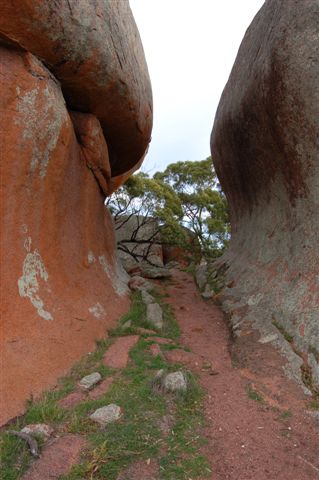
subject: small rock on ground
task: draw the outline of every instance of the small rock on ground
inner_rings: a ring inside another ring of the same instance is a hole
[[[101,425],[101,426],[105,426],[108,424],[118,420],[121,416],[121,409],[122,408],[117,405],[113,404],[109,404],[109,405],[99,408],[89,416],[90,419],[95,422]]]
[[[147,292],[148,291],[142,290],[141,294],[142,298],[142,302],[146,305],[151,304],[155,302],[154,297]]]
[[[158,329],[162,329],[163,327],[163,317],[162,310],[159,304],[155,303],[154,303],[147,305],[147,310],[146,314],[147,320],[151,325]]]
[[[185,376],[183,372],[179,371],[177,371],[168,374],[164,376],[162,382],[163,382],[163,386],[166,391],[171,392],[186,391],[187,389],[187,381]]]
[[[118,337],[105,353],[103,360],[104,365],[113,368],[125,368],[128,362],[130,349],[138,342],[139,336],[137,335],[129,335],[131,336]]]
[[[100,382],[102,378],[100,373],[98,372],[94,372],[84,377],[80,380],[79,385],[80,387],[86,390],[88,390],[95,386],[96,384]]]
[[[144,277],[152,279],[156,279],[169,278],[173,275],[172,274],[168,269],[162,267],[144,266],[143,264],[141,275]]]
[[[37,434],[43,437],[43,439],[47,439],[51,436],[53,432],[53,428],[46,424],[29,424],[24,427],[21,431],[22,433],[31,434]]]
[[[132,327],[132,322],[133,321],[129,320],[127,321],[123,324],[121,328],[124,330],[125,330]]]
[[[63,475],[69,472],[72,466],[78,462],[81,451],[85,448],[86,442],[82,436],[78,435],[68,435],[56,439],[42,450],[40,459],[34,461],[29,470],[22,478],[22,480],[57,480]]]

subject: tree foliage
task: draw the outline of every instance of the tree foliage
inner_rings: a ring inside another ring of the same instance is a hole
[[[187,161],[170,164],[163,172],[157,172],[152,178],[144,173],[135,174],[116,192],[108,199],[107,204],[120,228],[121,222],[133,215],[138,215],[142,220],[141,225],[151,219],[157,218],[161,231],[161,241],[173,245],[179,245],[187,249],[189,245],[189,235],[186,231],[191,231],[198,239],[203,255],[213,257],[219,255],[223,250],[229,238],[229,227],[227,203],[224,194],[221,192],[213,166],[211,157],[201,161]]]

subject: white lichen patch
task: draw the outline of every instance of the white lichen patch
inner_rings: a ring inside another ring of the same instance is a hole
[[[22,139],[31,143],[32,149],[30,167],[31,174],[34,174],[38,169],[40,178],[45,177],[51,154],[54,150],[58,141],[62,125],[67,117],[64,100],[61,92],[55,84],[42,90],[38,87],[20,95],[17,106],[17,110],[18,114],[15,122],[22,126]]]
[[[89,251],[88,254],[88,262],[89,264],[93,264],[96,260],[94,255],[92,251]]]
[[[111,282],[113,287],[115,291],[119,296],[125,296],[128,292],[128,286],[127,286],[129,278],[123,268],[120,264],[118,260],[115,263],[115,270],[111,269],[106,259],[105,255],[101,255],[99,258],[99,262],[107,276]]]
[[[96,304],[88,309],[90,313],[94,316],[99,319],[103,317],[105,317],[106,314],[104,309],[102,305],[98,302]]]
[[[47,320],[53,320],[52,314],[44,309],[44,303],[39,294],[40,287],[39,284],[40,279],[47,283],[48,279],[48,274],[43,263],[41,256],[37,250],[32,251],[34,252],[29,252],[26,257],[23,264],[23,274],[18,280],[18,288],[20,296],[23,297],[29,298],[33,306],[36,308],[38,315]]]

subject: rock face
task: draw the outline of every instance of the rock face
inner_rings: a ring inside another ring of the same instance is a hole
[[[3,325],[1,337],[1,361],[0,424],[23,411],[25,400],[50,386],[83,354],[94,348],[94,339],[105,335],[106,326],[113,326],[118,317],[128,309],[127,287],[116,260],[116,249],[112,220],[104,206],[105,195],[121,182],[142,160],[150,137],[152,100],[147,69],[138,33],[127,2],[75,1],[63,2],[14,0],[3,6],[0,22],[0,80],[1,220],[1,321]]]
[[[319,59],[318,55],[319,15],[319,2],[314,0],[285,0],[267,0],[248,29],[239,50],[237,58],[219,105],[211,138],[211,148],[217,174],[231,206],[232,240],[229,249],[217,264],[219,271],[225,273],[226,285],[221,298],[234,323],[244,320],[257,326],[264,335],[281,332],[280,337],[287,353],[289,348],[283,337],[290,339],[290,346],[298,355],[308,378],[311,371],[314,384],[319,382],[318,366],[319,334],[319,253],[318,245],[319,231]]]
[[[158,222],[157,220],[150,217],[146,217],[139,215],[126,216],[119,216],[115,221],[116,235],[116,239],[118,243],[118,255],[127,271],[144,261],[149,261],[152,265],[163,266],[163,254]]]

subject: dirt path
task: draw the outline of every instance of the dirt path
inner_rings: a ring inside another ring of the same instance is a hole
[[[205,406],[205,412],[208,424],[205,434],[208,440],[205,454],[209,457],[213,472],[211,480],[275,480],[312,480],[319,479],[319,423],[306,411],[306,406],[309,401],[295,384],[283,375],[283,359],[270,344],[264,345],[256,343],[256,332],[244,332],[245,340],[240,342],[241,350],[238,354],[237,365],[233,365],[230,351],[232,342],[221,310],[210,302],[203,301],[195,286],[192,278],[186,273],[175,271],[172,283],[168,290],[170,297],[168,301],[173,307],[176,317],[182,331],[181,343],[190,348],[192,353],[183,361],[200,374],[200,382],[207,392]]]

